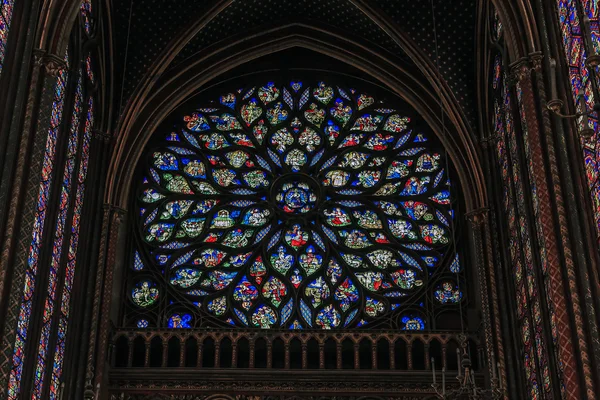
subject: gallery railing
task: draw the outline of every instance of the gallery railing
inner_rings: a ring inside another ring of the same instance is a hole
[[[238,330],[212,330],[208,331],[172,329],[168,330],[117,330],[112,337],[110,359],[113,370],[131,368],[238,368],[251,369],[255,368],[308,370],[331,369],[343,370],[356,369],[414,371],[425,371],[431,369],[430,360],[435,359],[436,366],[451,371],[458,369],[457,356],[460,341],[458,333],[414,333],[381,331],[355,332],[293,331]],[[481,364],[483,352],[476,335],[468,334],[468,346],[475,372]]]

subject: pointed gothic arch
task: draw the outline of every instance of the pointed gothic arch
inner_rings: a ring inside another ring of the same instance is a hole
[[[139,100],[140,104],[125,114],[131,113],[135,118],[125,119],[119,130],[117,146],[107,180],[106,202],[126,209],[132,173],[143,147],[160,122],[174,109],[204,84],[235,67],[275,52],[294,47],[305,48],[345,62],[372,76],[374,80],[406,101],[430,124],[442,142],[456,166],[461,183],[465,190],[465,201],[468,211],[476,210],[486,206],[485,187],[474,142],[464,127],[468,126],[458,111],[460,107],[449,96],[446,100],[445,114],[452,125],[446,127],[448,133],[444,134],[441,124],[437,90],[415,76],[419,72],[400,68],[389,61],[384,55],[380,55],[363,46],[320,28],[315,28],[301,24],[292,24],[264,32],[250,39],[241,39],[226,45],[221,45],[205,55],[173,71],[168,80],[158,80],[152,93]]]
[[[131,216],[128,200],[132,195],[133,170],[148,139],[168,114],[200,91],[247,64],[265,59],[276,53],[304,49],[358,69],[362,78],[399,96],[415,107],[442,139],[457,168],[457,176],[463,187],[471,224],[466,231],[475,238],[468,250],[477,265],[477,281],[490,283],[489,290],[482,284],[480,308],[487,333],[504,329],[504,335],[482,337],[482,360],[496,350],[505,375],[509,376],[513,396],[527,384],[513,379],[512,362],[521,355],[523,337],[514,337],[504,311],[518,307],[501,299],[514,295],[510,273],[511,259],[502,254],[508,235],[502,217],[503,204],[494,201],[498,194],[493,184],[499,183],[492,146],[485,134],[495,129],[488,119],[493,110],[486,105],[489,95],[485,80],[489,60],[478,60],[478,87],[480,130],[467,118],[457,99],[461,96],[442,80],[453,79],[435,70],[435,62],[400,28],[405,21],[393,18],[383,4],[362,0],[349,0],[343,3],[380,31],[404,52],[409,64],[372,45],[378,39],[341,34],[338,29],[293,18],[285,25],[272,25],[263,32],[257,29],[223,39],[181,64],[179,55],[194,49],[194,38],[211,32],[206,27],[236,2],[232,0],[212,0],[200,17],[179,27],[169,41],[143,61],[144,65],[131,97],[124,96],[112,80],[117,79],[122,58],[118,51],[113,3],[107,0],[102,3],[103,50],[96,53],[106,58],[97,64],[103,82],[101,104],[97,104],[96,137],[116,141],[99,145],[99,165],[92,174],[98,181],[90,188],[94,201],[89,213],[89,237],[97,238],[86,252],[86,287],[93,296],[86,300],[91,317],[78,332],[90,332],[90,348],[84,348],[77,365],[88,368],[67,384],[80,394],[84,373],[88,376],[86,397],[93,398],[95,385],[118,381],[118,372],[107,370],[105,357],[111,344],[110,328],[113,286],[123,268],[124,221]],[[530,265],[545,274],[548,266],[552,285],[539,285],[541,302],[559,306],[562,334],[555,346],[577,349],[569,360],[569,376],[562,377],[551,358],[552,388],[543,390],[558,396],[565,381],[569,388],[585,388],[590,399],[598,379],[591,375],[598,370],[598,343],[588,340],[596,321],[586,321],[586,312],[594,310],[594,287],[590,288],[586,276],[597,277],[597,254],[585,248],[594,248],[592,230],[587,227],[588,203],[578,198],[583,180],[579,165],[573,163],[577,139],[568,135],[571,128],[546,118],[544,85],[548,83],[548,67],[537,51],[561,54],[547,38],[559,42],[551,7],[540,0],[493,0],[505,28],[506,65],[527,96],[513,110],[518,133],[529,134],[535,141],[519,138],[521,146],[536,145],[531,154],[538,157],[535,170],[523,159],[525,188],[536,185],[556,211],[545,209],[540,225],[539,209],[527,191],[523,195],[527,218],[535,253]],[[27,168],[38,169],[40,146],[37,139],[35,152],[29,147],[40,128],[33,125],[49,106],[41,87],[51,87],[49,74],[56,70],[69,38],[69,28],[78,11],[79,0],[22,0],[29,6],[17,9],[19,20],[27,19],[20,13],[33,3],[38,26],[19,29],[19,48],[37,48],[35,62],[12,51],[9,55],[26,67],[20,73],[19,90],[28,92],[5,101],[8,111],[13,98],[25,97],[24,120],[17,112],[14,125],[5,118],[0,128],[23,141],[19,148],[16,176],[7,181],[14,199],[6,201],[7,215],[0,223],[8,228],[0,268],[0,293],[0,326],[13,324],[11,310],[5,323],[4,301],[23,289],[19,280],[25,256],[16,254],[20,251],[18,233],[33,224],[32,206],[16,204],[33,196],[26,189]],[[178,362],[202,363],[202,343],[195,334],[159,334],[149,338],[120,331],[119,346],[131,339],[137,353],[147,345],[154,350],[150,364],[173,366]],[[335,339],[345,352],[338,364],[367,365],[369,342],[358,335]],[[439,338],[407,337],[407,341],[386,333],[397,352],[417,355],[431,349],[437,361]],[[334,354],[334,341],[319,335],[294,342],[296,349],[308,344],[314,352],[309,361],[296,358],[293,365],[309,364],[319,366],[323,357]],[[290,336],[259,341],[267,356],[253,354],[248,363],[287,365],[273,355],[274,348],[289,342]],[[553,344],[547,325],[555,322],[550,315],[542,315],[535,328],[544,332],[547,346]],[[223,335],[205,340],[214,354],[231,354],[219,348]],[[188,352],[168,353],[175,342],[194,343]],[[388,361],[408,367],[414,360],[397,357]],[[0,90],[9,87],[14,94],[18,86],[0,78]],[[250,352],[258,341],[250,335],[243,342]],[[479,2],[477,20],[486,19],[484,2]],[[5,291],[14,276],[18,282],[12,294]],[[429,368],[426,357],[412,366]],[[145,384],[140,380],[124,383],[122,387]],[[129,353],[119,355],[122,365],[130,359]],[[560,149],[558,160],[569,165],[560,165],[552,152]],[[443,122],[440,116],[440,97],[445,111]],[[539,354],[532,355],[540,359],[540,370],[546,360]],[[133,398],[144,395],[128,388]],[[328,368],[336,364],[329,358],[324,363]],[[223,386],[213,386],[210,391],[219,393]],[[551,256],[551,263],[543,259],[546,250]],[[495,205],[486,216],[482,208]],[[22,67],[12,62],[11,72]],[[568,275],[563,282],[560,278],[561,270]],[[209,368],[206,376],[218,378]],[[376,356],[369,361],[374,365],[379,361]],[[328,348],[321,356],[320,345]],[[576,390],[565,395],[579,396]],[[496,296],[496,283],[502,295]],[[113,391],[105,386],[99,392]]]

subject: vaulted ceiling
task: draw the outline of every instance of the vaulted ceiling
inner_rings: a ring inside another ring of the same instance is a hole
[[[340,35],[356,38],[386,54],[397,63],[413,63],[389,34],[366,15],[350,0],[234,0],[193,36],[176,56],[166,70],[165,74],[210,49],[215,48],[233,38],[291,23],[305,23],[315,26],[321,26]],[[432,1],[398,0],[379,0],[372,5],[390,21],[394,29],[403,32],[436,64],[436,51],[433,24],[437,27],[439,63],[441,73],[475,130],[475,72],[477,0],[433,0],[435,7],[435,19],[432,13]],[[174,40],[192,29],[195,23],[203,18],[216,1],[179,0],[175,1],[153,0],[112,0],[114,51],[115,84],[119,106],[122,110],[143,77],[161,53],[167,51]]]

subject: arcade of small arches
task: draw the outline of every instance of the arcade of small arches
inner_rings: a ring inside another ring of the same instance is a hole
[[[129,2],[5,0],[0,5],[0,93],[0,138],[0,216],[3,255],[0,259],[0,388],[9,400],[25,398],[261,400],[324,399],[449,399],[440,390],[485,388],[493,398],[595,400],[600,389],[597,309],[600,305],[597,239],[600,230],[597,95],[600,86],[589,55],[600,48],[600,12],[592,0],[423,2],[347,0],[262,1],[214,0],[200,6],[191,2]],[[562,114],[550,113],[547,104],[560,105]]]

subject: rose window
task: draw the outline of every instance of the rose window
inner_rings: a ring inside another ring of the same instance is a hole
[[[140,213],[136,224],[137,246],[128,290],[138,327],[153,325],[175,327],[215,326],[222,323],[240,327],[294,329],[329,329],[376,325],[383,321],[403,329],[426,329],[428,304],[454,308],[463,298],[456,273],[461,268],[451,251],[454,238],[452,202],[446,162],[432,134],[412,116],[367,94],[322,82],[295,82],[286,84],[267,83],[229,93],[182,117],[180,125],[162,135],[148,152],[135,205]]]

